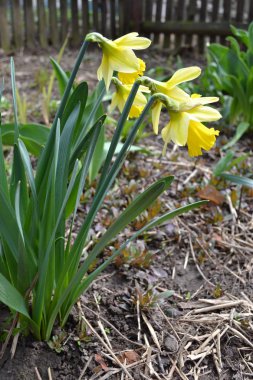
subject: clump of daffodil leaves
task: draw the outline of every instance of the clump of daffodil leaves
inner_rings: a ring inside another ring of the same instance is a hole
[[[192,94],[191,96],[177,86],[181,83],[195,79],[202,73],[199,67],[191,67],[180,69],[166,82],[160,82],[147,77],[142,77],[146,66],[144,61],[136,57],[134,50],[140,50],[145,49],[150,45],[151,41],[146,38],[140,37],[134,32],[112,41],[97,33],[93,33],[87,36],[88,40],[98,43],[101,48],[103,53],[102,62],[98,70],[97,75],[99,80],[104,79],[107,91],[112,80],[117,91],[113,94],[110,111],[117,107],[121,113],[127,100],[136,79],[141,84],[139,88],[129,113],[129,118],[135,118],[139,117],[147,103],[147,99],[144,93],[161,94],[168,98],[166,103],[166,98],[158,96],[151,109],[154,134],[158,134],[160,113],[163,106],[167,107],[170,119],[169,123],[162,129],[161,134],[165,144],[164,145],[163,154],[165,154],[167,144],[171,141],[180,146],[188,145],[188,151],[190,156],[197,156],[202,154],[202,149],[206,150],[210,150],[214,145],[219,132],[213,128],[208,128],[202,123],[220,120],[221,114],[216,110],[207,105],[218,101],[218,97],[203,97],[198,94]],[[117,78],[112,76],[114,72],[117,72]]]
[[[173,181],[173,176],[160,178],[136,197],[97,240],[92,241],[91,228],[108,193],[112,188],[140,127],[149,111],[152,113],[153,127],[156,135],[159,131],[159,120],[162,107],[167,108],[170,120],[161,132],[164,143],[164,152],[170,140],[179,145],[188,145],[190,156],[197,156],[214,145],[218,131],[206,127],[201,123],[220,119],[220,113],[207,105],[219,99],[187,94],[179,87],[180,83],[194,79],[200,75],[199,67],[191,67],[179,70],[166,82],[159,82],[144,76],[145,63],[135,55],[134,50],[146,49],[151,43],[149,39],[140,37],[135,33],[130,33],[113,41],[95,32],[87,35],[77,57],[51,127],[42,130],[19,124],[16,96],[14,60],[11,60],[11,73],[14,117],[11,131],[14,143],[11,173],[3,151],[4,134],[0,134],[0,165],[1,169],[0,188],[0,301],[9,307],[14,318],[8,336],[10,340],[14,328],[29,330],[38,340],[49,340],[55,325],[64,326],[75,303],[107,266],[134,240],[148,230],[158,227],[172,218],[202,205],[207,201],[198,201],[164,213],[156,217],[130,236],[106,258],[97,260],[107,246],[116,240],[119,233],[124,237],[124,229],[155,202],[159,196],[167,190]],[[90,170],[102,154],[101,136],[106,118],[103,113],[102,100],[112,81],[116,90],[112,97],[110,109],[118,108],[121,112],[100,172],[94,184],[94,192],[90,192],[88,179]],[[94,92],[90,96],[86,81],[74,86],[76,76],[90,42],[97,42],[103,53],[102,62],[97,72],[99,81]],[[83,208],[79,230],[74,227],[81,198],[88,199],[89,207]],[[136,118],[123,144],[119,144],[122,131],[128,117]],[[29,154],[35,152],[38,156],[35,169]],[[3,88],[0,83],[0,107]],[[54,66],[62,72],[55,61]]]

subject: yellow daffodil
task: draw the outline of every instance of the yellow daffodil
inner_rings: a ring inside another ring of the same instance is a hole
[[[130,92],[132,88],[132,85],[124,85],[116,78],[112,78],[114,79],[114,83],[116,87],[116,91],[113,95],[111,104],[109,110],[111,113],[116,107],[118,108],[120,112],[122,112]],[[132,106],[129,113],[129,118],[138,118],[141,113],[147,102],[147,100],[143,93],[148,93],[149,89],[143,86],[140,86],[136,95]]]
[[[153,80],[151,82],[151,88],[153,93],[161,93],[178,102],[183,102],[185,103],[189,101],[190,97],[187,93],[178,87],[177,86],[181,83],[189,81],[194,79],[198,77],[201,73],[201,69],[196,66],[191,66],[193,67],[184,68],[177,70],[170,79],[166,82],[161,82]],[[158,127],[160,116],[161,110],[163,105],[161,101],[156,101],[152,109],[152,122],[154,131],[157,135],[158,131]]]
[[[180,103],[180,109],[178,112],[172,111],[170,112],[170,121],[166,127],[162,131],[162,137],[165,143],[163,153],[165,153],[166,145],[172,140],[175,144],[183,146],[187,144],[190,157],[191,156],[195,156],[202,155],[202,149],[206,150],[210,150],[214,144],[219,133],[219,131],[213,128],[209,129],[202,124],[202,122],[207,122],[219,120],[221,118],[221,114],[217,110],[205,105],[218,101],[218,98],[212,97],[200,97],[193,94],[188,103]]]
[[[106,88],[108,90],[114,71],[125,73],[131,73],[138,72],[140,68],[140,64],[133,50],[141,50],[147,48],[151,42],[148,38],[138,37],[138,33],[132,32],[121,37],[113,41],[108,39],[105,37],[98,33],[91,33],[87,35],[86,40],[88,41],[97,42],[102,49],[103,53],[102,62],[97,72],[98,79],[100,80],[103,78],[105,82]]]
[[[127,73],[119,72],[118,75],[119,80],[123,83],[121,84],[133,84],[137,78],[141,77],[145,71],[146,67],[146,65],[144,61],[138,58],[139,66],[139,70],[132,73]]]

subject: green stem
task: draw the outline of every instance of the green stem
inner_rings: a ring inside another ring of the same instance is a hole
[[[120,138],[122,130],[129,114],[131,108],[139,87],[140,83],[139,82],[135,82],[130,92],[126,102],[123,110],[119,119],[118,124],[112,139],[109,150],[107,154],[106,158],[100,178],[98,186],[98,190],[102,184],[103,183],[107,173],[113,156]]]

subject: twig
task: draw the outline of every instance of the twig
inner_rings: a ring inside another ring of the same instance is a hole
[[[38,380],[42,380],[42,378],[37,367],[35,367],[35,370],[36,376]]]
[[[225,308],[230,308],[236,306],[237,306],[244,303],[246,301],[240,300],[237,301],[227,302],[221,304],[215,305],[210,306],[194,310],[189,313],[194,314],[199,314],[208,312],[217,310],[221,310]]]
[[[119,360],[117,357],[110,348],[99,335],[89,322],[83,315],[82,318],[88,326],[90,329],[96,336],[102,344],[107,350],[109,352],[116,362],[122,369],[131,380],[134,380],[130,373],[128,371],[125,367]]]
[[[97,322],[100,329],[107,343],[110,348],[111,350],[112,348],[112,347],[107,335],[102,324],[100,320],[97,321]]]
[[[53,380],[52,376],[51,369],[52,368],[48,367],[48,376],[49,380]]]
[[[157,337],[155,331],[144,313],[141,313],[143,319],[147,326],[149,330],[153,340],[157,347],[158,347],[159,351],[161,351],[161,348]]]
[[[192,243],[191,236],[189,233],[189,237],[190,249],[193,259],[194,262],[198,271],[203,278],[207,283],[213,287],[215,287],[215,285],[208,279],[207,278],[202,271],[199,266],[196,258]]]
[[[106,323],[111,328],[124,339],[130,343],[136,345],[140,347],[142,347],[144,346],[140,343],[136,342],[132,340],[131,340],[121,333],[115,326],[102,316],[88,307],[89,306],[83,305],[82,304],[82,308],[85,308],[91,312]]]
[[[13,320],[9,331],[8,332],[7,336],[3,344],[0,355],[0,359],[2,359],[3,356],[10,340],[12,336],[13,331],[16,326],[17,322],[18,324],[19,313],[16,313],[16,314]]]
[[[77,379],[80,380],[81,380],[87,369],[92,359],[92,356],[90,356],[88,360],[85,365],[85,366],[80,374],[79,378]]]
[[[164,318],[167,322],[174,333],[178,340],[180,340],[180,339],[177,333],[169,319],[165,314],[159,305],[158,304],[158,309],[159,309]]]
[[[242,333],[235,329],[230,326],[227,327],[235,334],[233,335],[235,335],[240,338],[247,344],[252,348],[253,348],[253,345]]]

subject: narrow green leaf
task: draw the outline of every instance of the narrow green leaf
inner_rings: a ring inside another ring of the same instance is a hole
[[[58,83],[59,90],[61,97],[62,97],[66,88],[69,78],[65,72],[61,67],[59,63],[51,57],[50,60],[54,70]]]
[[[0,273],[0,301],[2,302],[10,308],[19,313],[30,319],[30,318],[26,304],[26,303],[23,297],[13,285]]]
[[[241,122],[237,127],[236,132],[234,136],[227,144],[222,147],[222,150],[225,150],[233,146],[243,135],[248,129],[249,127],[249,123],[247,122]]]
[[[105,131],[104,126],[101,126],[101,128],[100,132],[94,152],[92,158],[89,170],[89,182],[92,183],[95,179],[96,178],[101,167],[104,159],[103,155],[105,140]]]
[[[18,257],[19,252],[18,247],[18,240],[19,232],[15,217],[14,211],[10,203],[2,189],[0,187],[0,206],[1,210],[0,217],[0,232],[3,239],[5,240],[9,247],[11,252],[15,258],[16,262]]]
[[[16,96],[17,92],[16,91],[15,72],[15,67],[13,58],[12,56],[10,61],[11,69],[11,75],[12,93],[13,104],[14,118],[14,123],[15,127],[14,132],[14,143],[17,143],[18,135],[19,137],[18,119],[17,101]]]
[[[234,175],[227,173],[223,173],[221,174],[222,178],[223,178],[239,185],[241,185],[253,188],[253,179],[246,177],[235,175]]]
[[[37,195],[35,183],[34,179],[32,166],[31,163],[28,152],[23,141],[19,140],[18,141],[18,145],[20,152],[21,157],[26,171],[31,190],[33,197],[35,203],[37,203]]]
[[[77,127],[74,133],[75,134],[79,134],[79,126],[81,125],[81,121],[85,108],[87,100],[88,94],[88,86],[86,82],[81,82],[75,89],[70,97],[63,114],[61,120],[61,128],[63,128],[66,123],[66,122],[70,115],[79,102],[80,104],[80,111],[77,123]]]
[[[225,171],[228,166],[232,160],[234,155],[234,153],[230,151],[225,155],[225,156],[221,158],[215,166],[213,170],[213,172],[214,176],[218,176],[224,171]]]

